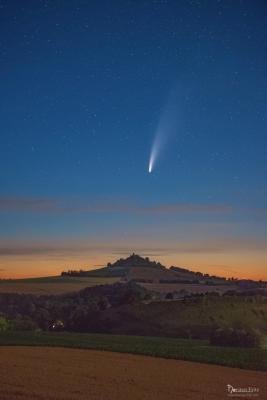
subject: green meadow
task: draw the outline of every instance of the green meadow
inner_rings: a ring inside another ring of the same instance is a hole
[[[212,346],[205,340],[178,339],[174,338],[151,337],[115,335],[70,333],[30,332],[10,332],[0,333],[0,346],[47,346],[89,349],[127,353],[174,359],[191,361],[214,364],[245,369],[258,370],[267,371],[267,347],[266,343],[260,348],[247,348],[249,349]]]

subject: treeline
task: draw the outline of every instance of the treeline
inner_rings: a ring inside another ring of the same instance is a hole
[[[81,270],[70,270],[61,272],[61,276],[65,276],[78,277],[87,277],[91,276],[90,271],[79,269]]]
[[[121,277],[125,276],[127,271],[126,270],[116,269],[110,269],[106,267],[94,270],[81,270],[83,269],[77,270],[69,270],[61,272],[61,276],[64,277]]]
[[[267,294],[259,290],[249,290],[246,294],[230,291],[222,296],[215,292],[200,294],[178,293],[179,299],[175,300],[173,293],[167,293],[164,299],[157,298],[155,293],[149,291],[133,282],[90,287],[74,293],[54,296],[40,296],[25,294],[0,293],[0,331],[7,330],[33,330],[105,333],[145,336],[164,336],[203,339],[211,338],[212,344],[249,346],[257,343],[257,338],[251,338],[252,333],[248,327],[253,326],[266,335],[267,307]],[[239,326],[234,326],[233,315],[237,316]],[[243,312],[245,321],[239,321]]]
[[[38,329],[47,330],[54,330],[61,329],[77,331],[94,331],[94,318],[97,313],[112,307],[116,307],[149,299],[151,295],[147,290],[132,282],[124,284],[120,283],[116,283],[112,285],[103,285],[87,288],[75,293],[55,296],[38,296],[26,294],[0,293],[0,316],[6,320],[11,321],[9,327],[20,330]]]
[[[120,259],[113,263],[108,262],[107,267],[110,268],[116,268],[141,267],[149,267],[154,268],[161,269],[165,270],[166,268],[160,262],[152,261],[147,257],[142,257],[134,253],[133,254],[126,258],[120,258]]]
[[[262,336],[259,331],[252,328],[248,329],[229,328],[225,327],[227,328],[222,328],[214,329],[210,336],[210,342],[212,345],[232,347],[259,347],[262,341]]]

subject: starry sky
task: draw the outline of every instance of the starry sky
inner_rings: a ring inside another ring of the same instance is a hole
[[[265,0],[202,0],[93,1],[30,0],[26,1],[0,0],[0,28],[1,80],[0,103],[1,122],[0,139],[0,277],[15,277],[56,275],[64,269],[98,267],[133,252],[158,260],[167,266],[175,265],[218,275],[267,279],[267,152],[267,5]],[[162,141],[152,173],[148,173],[149,159],[158,130]]]

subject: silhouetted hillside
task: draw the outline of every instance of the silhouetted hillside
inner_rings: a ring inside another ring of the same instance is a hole
[[[155,261],[151,261],[148,257],[144,258],[134,253],[126,258],[121,258],[113,263],[107,263],[107,266],[99,269],[86,271],[82,270],[70,270],[66,272],[62,272],[61,276],[94,277],[114,277],[121,278],[122,281],[135,281],[141,283],[186,283],[212,285],[237,285],[241,288],[250,289],[257,287],[262,287],[266,286],[266,282],[247,280],[237,280],[239,279],[221,277],[192,271],[185,268],[173,266],[167,268],[160,263]]]
[[[97,277],[121,277],[123,280],[128,281],[133,280],[145,282],[158,282],[165,279],[166,280],[174,281],[179,278],[171,271],[160,263],[155,261],[151,261],[148,257],[144,258],[134,253],[126,258],[122,258],[112,263],[109,262],[106,267],[100,269],[88,271],[82,271],[70,270],[66,272],[62,272],[62,276]]]
[[[70,270],[66,272],[62,272],[62,276],[97,277],[119,277],[126,281],[151,282],[180,282],[180,277],[174,272],[164,266],[160,263],[155,261],[151,261],[148,257],[144,258],[134,253],[126,258],[122,258],[112,263],[109,262],[106,267],[94,270],[87,271],[81,270],[80,271],[74,270]]]

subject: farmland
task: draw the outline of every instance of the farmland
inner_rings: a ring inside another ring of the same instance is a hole
[[[111,284],[117,281],[119,278],[98,277],[78,278],[74,277],[68,278],[70,277],[53,276],[49,277],[37,278],[20,279],[4,280],[0,280],[0,293],[14,293],[23,294],[46,295],[62,294],[72,292],[78,291],[88,287],[104,284]]]
[[[174,400],[178,399],[199,400],[207,399],[218,400],[227,398],[227,384],[236,387],[255,387],[260,389],[258,399],[266,399],[267,385],[267,373],[243,370],[204,364],[200,368],[198,363],[184,361],[170,360],[130,354],[122,354],[104,351],[58,348],[34,347],[30,348],[20,347],[2,347],[1,351],[0,366],[0,400],[30,400],[34,399],[49,400],[97,400],[101,399],[116,400],[122,400],[126,398],[130,400]]]
[[[68,293],[78,291],[88,287],[105,284],[111,284],[120,280],[120,277],[94,277],[96,276],[88,277],[72,277],[52,276],[50,277],[36,278],[20,279],[0,280],[0,293],[13,293],[24,294],[47,295],[55,294],[53,295]],[[155,291],[164,294],[171,292],[183,290],[189,293],[198,293],[215,292],[223,293],[229,290],[229,285],[216,285],[216,286],[200,284],[180,283],[141,283],[139,284],[149,290]]]
[[[141,283],[146,289],[155,291],[165,294],[169,292],[179,291],[183,290],[189,293],[198,293],[217,292],[222,294],[230,289],[237,289],[234,285],[230,288],[229,285],[207,285],[203,284],[185,283]]]

